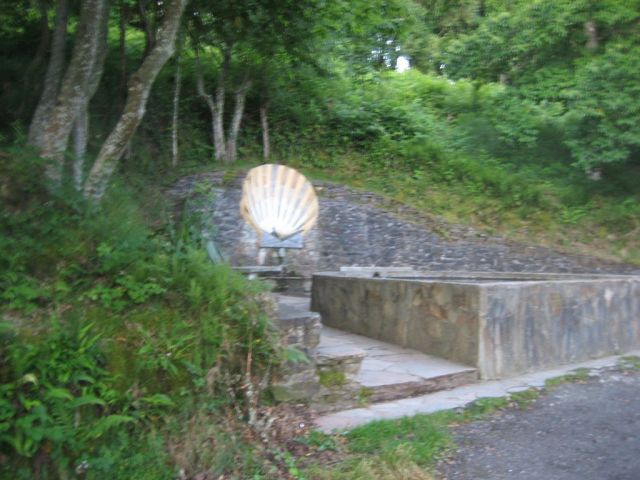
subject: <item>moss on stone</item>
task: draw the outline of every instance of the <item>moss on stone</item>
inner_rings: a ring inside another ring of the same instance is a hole
[[[347,382],[346,373],[336,370],[322,370],[318,372],[320,384],[326,388],[337,387],[345,385]]]

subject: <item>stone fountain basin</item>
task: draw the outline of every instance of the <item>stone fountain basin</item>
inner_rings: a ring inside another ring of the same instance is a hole
[[[458,272],[421,272],[366,269],[359,271],[316,273],[313,278],[311,309],[321,314],[323,324],[476,367],[482,379],[496,379],[632,350],[640,347],[640,276]]]

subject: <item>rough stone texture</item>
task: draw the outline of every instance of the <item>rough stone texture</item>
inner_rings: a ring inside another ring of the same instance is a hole
[[[319,372],[326,371],[340,372],[348,376],[355,376],[359,371],[363,360],[366,355],[365,351],[357,347],[343,346],[320,346],[318,350],[316,359]]]
[[[324,326],[318,351],[324,353],[325,360],[318,360],[319,370],[324,364],[332,372],[344,373],[341,384],[324,386],[314,400],[316,410],[320,412],[333,411],[373,403],[414,396],[451,388],[476,381],[477,375],[475,369],[398,346]],[[351,370],[353,364],[346,367],[341,361],[358,356],[358,371]]]
[[[362,192],[325,182],[314,182],[319,198],[320,208],[318,224],[305,239],[305,250],[287,251],[287,263],[292,271],[307,276],[316,271],[327,271],[350,265],[403,266],[415,266],[425,270],[443,271],[448,270],[532,272],[579,272],[621,273],[640,272],[640,268],[583,256],[562,254],[546,248],[509,242],[499,237],[492,237],[470,227],[450,224],[439,218],[421,213],[409,207],[388,201],[378,195]],[[226,180],[221,172],[188,176],[182,179],[171,188],[169,193],[176,201],[176,212],[184,201],[205,198],[203,191],[215,194],[215,200],[193,203],[213,222],[209,234],[233,265],[256,265],[258,256],[255,233],[242,219],[239,213],[242,175]],[[196,188],[200,184],[205,188]]]
[[[328,274],[316,274],[313,281],[312,310],[320,312],[326,325],[444,358],[469,365],[476,365],[478,356],[479,290],[473,285],[440,284],[381,278],[347,277]]]
[[[483,378],[499,378],[518,373],[560,365],[630,350],[640,346],[640,277],[612,279],[569,280],[480,286],[481,298],[481,320],[479,332],[480,348],[478,359],[478,367]]]
[[[350,379],[343,384],[321,386],[318,392],[311,400],[311,405],[314,411],[319,414],[325,414],[337,411],[354,408],[360,406],[367,401],[366,391],[356,382]]]
[[[316,353],[320,340],[321,324],[319,314],[300,309],[294,299],[279,298],[278,306],[277,325],[280,331],[283,345],[287,347],[292,347],[303,353],[306,357],[306,361],[290,361],[281,366],[271,387],[274,396],[278,401],[306,400],[316,395],[319,390],[319,382],[316,370]]]
[[[314,275],[312,309],[321,313],[325,325],[412,348],[425,353],[476,366],[482,379],[502,378],[524,372],[616,353],[640,347],[640,277],[512,274],[473,274],[465,278],[452,273],[441,276],[389,277],[374,278],[338,272]]]

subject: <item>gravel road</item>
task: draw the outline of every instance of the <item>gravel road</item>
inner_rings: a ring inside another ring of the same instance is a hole
[[[460,426],[454,432],[459,449],[453,456],[439,465],[439,478],[451,480],[500,480],[504,479],[537,480],[640,480],[640,371],[606,371],[579,383],[564,384],[553,388],[526,410],[510,409],[499,413],[486,420]]]

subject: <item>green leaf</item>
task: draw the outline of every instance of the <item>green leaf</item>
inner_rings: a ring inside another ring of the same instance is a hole
[[[150,405],[172,407],[176,405],[171,398],[164,394],[160,394],[155,394],[151,396],[141,397],[141,401]]]
[[[125,415],[115,414],[100,418],[95,424],[87,436],[92,439],[96,439],[100,437],[113,428],[116,427],[135,422],[135,418]]]
[[[85,405],[96,405],[105,406],[106,402],[100,398],[90,395],[85,395],[75,399],[72,404],[73,408],[78,408]]]
[[[61,399],[73,401],[74,397],[69,390],[62,388],[55,387],[51,387],[47,389],[45,394],[45,398],[56,399]]]

